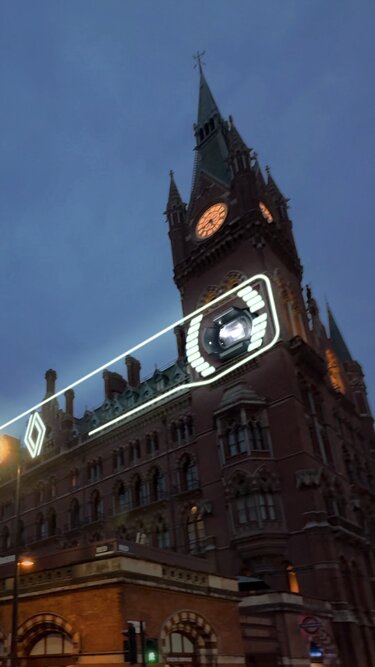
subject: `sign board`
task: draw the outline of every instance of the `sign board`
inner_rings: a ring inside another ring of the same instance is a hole
[[[317,617],[313,616],[305,616],[300,624],[300,628],[309,635],[312,635],[316,633],[321,627],[321,622]]]

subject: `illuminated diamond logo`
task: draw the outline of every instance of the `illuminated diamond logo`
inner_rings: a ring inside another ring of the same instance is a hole
[[[28,423],[25,436],[24,441],[29,452],[32,458],[36,457],[40,454],[42,447],[46,430],[46,428],[38,412],[34,412],[30,417]]]

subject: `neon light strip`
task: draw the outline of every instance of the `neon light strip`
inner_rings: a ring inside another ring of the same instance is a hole
[[[59,391],[16,416],[10,420],[0,425],[0,431],[15,423],[20,419],[28,415],[32,412],[39,409],[44,405],[64,394],[67,390],[72,389],[114,364],[140,349],[149,343],[154,341],[164,334],[172,330],[176,327],[184,323],[205,310],[208,306],[211,307],[237,291],[238,289],[247,285],[257,279],[263,279],[269,287],[270,294],[272,299],[275,316],[275,322],[279,332],[279,326],[277,318],[269,279],[261,273],[247,280],[223,294],[217,297],[207,304],[199,308],[188,315],[178,320],[172,324],[133,347],[112,359]]]
[[[206,308],[211,307],[229,295],[234,294],[241,287],[260,279],[264,281],[266,285],[269,299],[270,308],[273,318],[275,329],[275,334],[271,342],[266,345],[262,349],[250,354],[240,361],[219,373],[210,379],[191,382],[178,386],[123,414],[95,428],[88,433],[89,436],[95,435],[103,430],[120,422],[148,408],[185,389],[206,386],[226,376],[233,371],[247,363],[252,359],[271,348],[278,340],[280,333],[280,327],[270,281],[266,275],[259,274],[245,281],[240,285],[211,301],[202,308],[194,312],[189,316],[182,319],[180,323],[184,322],[191,317]],[[260,347],[262,343],[262,339],[255,341],[249,345],[248,351],[254,350]],[[213,372],[209,369],[200,373],[203,376]]]
[[[245,287],[249,282],[260,278],[268,280],[267,276],[259,275],[249,278],[242,283],[222,294],[203,306],[202,306],[185,317],[183,317],[142,342],[103,364],[90,373],[88,373],[68,386],[36,404],[3,424],[0,425],[0,431],[26,416],[62,395],[69,389],[73,389],[106,369],[121,360],[157,339],[164,334],[195,316],[204,311],[208,306],[212,306],[218,303],[238,290],[239,287]]]

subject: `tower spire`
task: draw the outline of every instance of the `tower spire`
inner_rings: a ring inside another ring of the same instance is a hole
[[[181,197],[174,179],[174,174],[173,169],[169,171],[170,180],[170,184],[167,204],[166,211],[167,213],[173,210],[181,207],[184,208],[184,204]]]
[[[331,340],[332,346],[334,351],[341,362],[352,362],[353,360],[339,328],[337,324],[330,308],[327,303],[327,307],[329,330],[329,336]]]

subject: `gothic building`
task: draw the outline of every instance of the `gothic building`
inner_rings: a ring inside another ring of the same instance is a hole
[[[196,143],[193,182],[188,204],[183,202],[172,172],[166,210],[176,283],[185,316],[208,304],[253,276],[266,276],[271,285],[280,331],[277,341],[265,351],[239,366],[227,357],[222,362],[234,368],[214,382],[188,387],[198,375],[187,355],[186,340],[188,332],[183,323],[176,328],[177,362],[141,382],[139,360],[126,357],[127,377],[107,370],[104,374],[104,404],[80,417],[74,414],[74,391],[66,391],[64,408],[55,399],[44,406],[41,414],[49,429],[41,458],[24,462],[21,539],[26,547],[40,553],[51,547],[61,550],[113,538],[127,542],[138,542],[171,552],[184,552],[208,561],[218,574],[238,577],[244,593],[240,604],[247,665],[307,664],[315,649],[318,663],[371,667],[375,662],[375,448],[372,420],[361,365],[352,358],[330,310],[327,332],[310,288],[302,288],[302,267],[294,239],[287,201],[267,168],[263,174],[255,152],[247,146],[231,118],[224,120],[200,68],[198,117],[194,129]],[[3,467],[1,482],[1,553],[11,553],[14,505],[12,472]],[[91,436],[94,429],[144,403],[134,416]],[[46,372],[47,398],[55,393],[56,372]],[[153,403],[150,399],[165,393],[166,399]],[[183,391],[168,392],[184,384]]]

